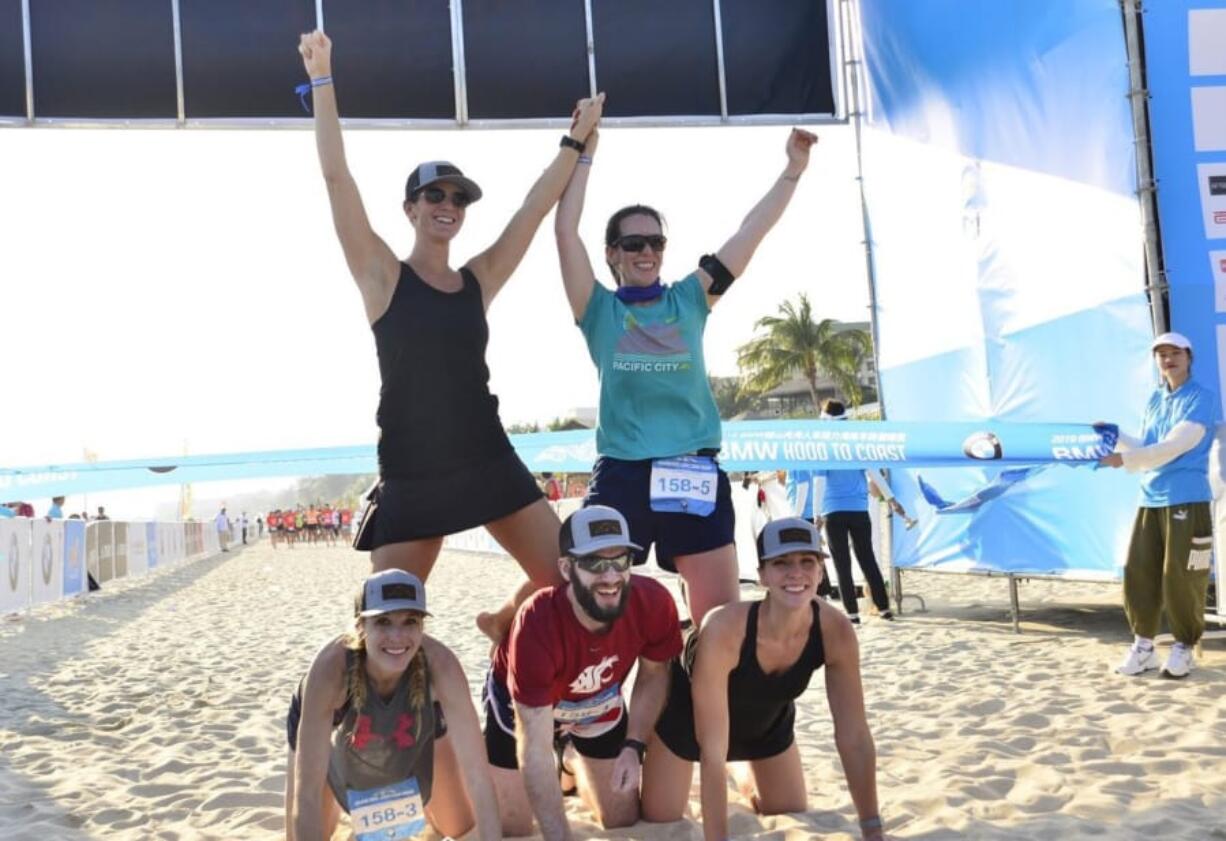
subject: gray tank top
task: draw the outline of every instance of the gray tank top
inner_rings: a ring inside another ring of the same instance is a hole
[[[418,709],[409,709],[410,670],[405,671],[389,700],[385,701],[379,697],[367,676],[367,700],[360,709],[351,703],[346,704],[343,718],[332,734],[332,747],[328,771],[328,782],[341,807],[350,812],[347,790],[366,791],[399,783],[416,776],[423,804],[428,803],[432,787],[433,753],[436,726],[434,707],[428,679],[423,705]],[[355,653],[346,652],[346,671],[350,666]]]

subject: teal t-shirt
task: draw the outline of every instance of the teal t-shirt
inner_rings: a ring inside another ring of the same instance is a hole
[[[1142,480],[1142,507],[1154,508],[1213,501],[1208,475],[1208,459],[1217,424],[1221,417],[1218,395],[1190,379],[1173,392],[1162,383],[1151,396],[1143,418],[1141,440],[1146,447],[1163,440],[1174,426],[1183,421],[1193,422],[1205,428],[1205,434],[1196,446],[1161,467],[1146,472]]]
[[[696,273],[665,287],[663,295],[649,304],[627,305],[597,282],[579,325],[598,373],[600,390],[596,440],[599,455],[628,460],[670,457],[721,446],[721,430],[719,414],[707,378],[703,353],[703,333],[709,311],[703,287]]]

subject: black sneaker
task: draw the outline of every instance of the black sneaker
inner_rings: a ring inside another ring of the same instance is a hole
[[[884,610],[879,615],[881,619],[888,620],[892,621],[895,618],[891,610]]]
[[[849,614],[848,618],[853,625],[859,626],[861,623],[860,615],[856,614]]]

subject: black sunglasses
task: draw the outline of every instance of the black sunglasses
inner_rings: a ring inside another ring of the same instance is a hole
[[[665,249],[667,242],[666,236],[658,234],[656,235],[627,235],[620,237],[615,241],[614,245],[629,253],[638,253],[643,251],[646,246],[650,246],[654,252],[659,253]]]
[[[630,569],[633,557],[629,551],[613,557],[606,557],[594,554],[590,555],[572,556],[573,561],[577,567],[587,573],[597,575],[609,571],[623,573]]]
[[[424,197],[427,202],[432,205],[442,204],[449,194],[445,190],[439,187],[426,187],[419,190],[415,197]],[[471,204],[473,200],[469,193],[462,190],[458,190],[450,194],[451,201],[454,206],[461,209]]]

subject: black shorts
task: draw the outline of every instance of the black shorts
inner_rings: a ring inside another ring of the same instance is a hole
[[[667,571],[676,572],[674,558],[716,549],[734,543],[735,516],[728,477],[722,469],[718,469],[718,484],[715,509],[709,516],[653,511],[650,505],[650,488],[652,460],[627,461],[603,456],[596,461],[584,505],[606,505],[619,511],[627,520],[632,540],[644,548],[635,554],[635,564],[644,564],[654,542],[658,566]]]
[[[442,475],[416,479],[384,478],[381,484],[378,508],[374,516],[372,549],[387,544],[451,535],[492,522],[514,513],[542,498],[542,493],[533,478],[514,451],[511,450],[484,463],[454,470]]]
[[[511,770],[518,769],[516,746],[514,705],[510,697],[508,688],[494,680],[492,668],[487,673],[482,695],[482,701],[485,713],[484,735],[488,761],[495,767]],[[555,731],[555,745],[561,740],[570,740],[578,753],[591,759],[615,759],[620,754],[627,733],[628,715],[623,703],[622,714],[618,724],[605,733],[593,738],[584,738]]]
[[[297,736],[301,715],[301,700],[302,682],[300,682],[298,689],[293,693],[286,720],[287,742],[291,751],[296,751]],[[435,740],[441,738],[447,734],[447,727],[441,706],[437,700],[434,704],[435,724]],[[349,706],[347,701],[345,706],[335,711],[333,717],[333,728],[339,726],[344,718]]]
[[[696,762],[700,760],[700,750],[695,733],[690,679],[681,662],[682,658],[675,658],[670,664],[670,685],[667,703],[656,724],[655,731],[663,743],[676,755],[685,761]],[[730,728],[727,761],[751,761],[771,758],[787,750],[794,742],[795,702],[789,702],[772,721],[730,722]]]

